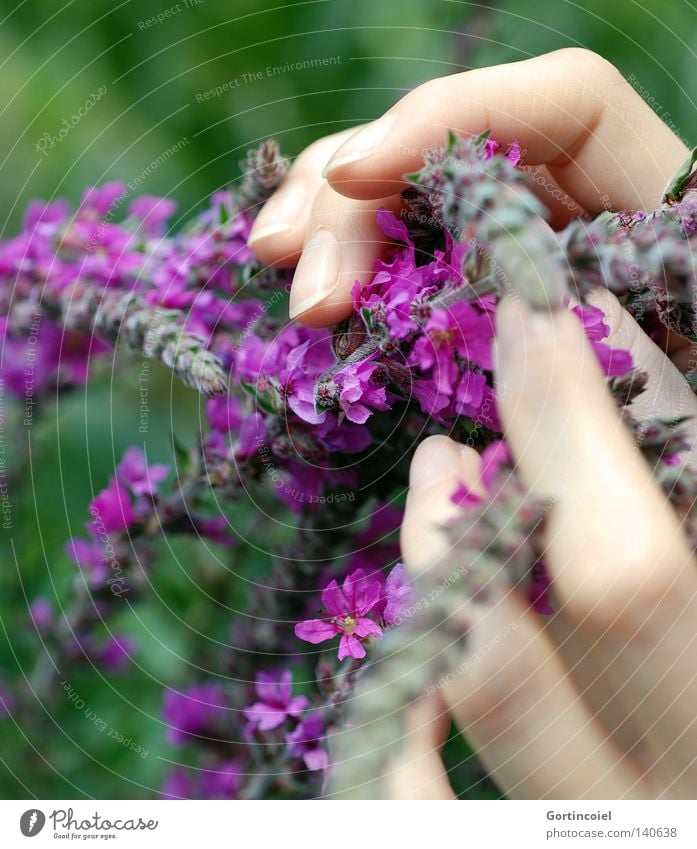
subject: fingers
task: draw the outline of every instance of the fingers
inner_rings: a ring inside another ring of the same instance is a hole
[[[321,175],[322,170],[328,159],[354,131],[346,131],[322,138],[304,150],[294,163],[281,185],[262,208],[253,225],[248,242],[261,262],[278,267],[291,267],[296,264],[306,236],[307,226],[315,196],[325,182]]]
[[[555,592],[567,614],[611,652],[613,660],[609,673],[655,754],[660,768],[668,764],[668,774],[683,776],[668,792],[678,795],[694,791],[697,732],[693,708],[697,695],[697,631],[697,571],[678,521],[621,422],[579,323],[571,313],[533,313],[520,302],[509,300],[500,305],[497,316],[497,379],[506,434],[526,484],[541,497],[553,499],[547,522],[547,563],[554,580]]]
[[[409,489],[401,531],[401,550],[404,561],[413,575],[431,569],[449,550],[447,540],[441,529],[442,525],[459,509],[450,500],[459,482],[477,480],[480,466],[479,456],[474,449],[461,445],[444,436],[431,436],[420,444],[412,460],[410,471]]]
[[[598,213],[608,204],[615,209],[652,208],[659,204],[666,182],[688,155],[684,145],[610,64],[590,51],[575,48],[558,51],[520,62],[480,69],[432,80],[409,93],[382,117],[356,133],[336,152],[324,172],[334,188],[349,197],[373,198],[395,193],[402,185],[403,175],[421,167],[424,150],[443,144],[449,128],[470,136],[491,127],[493,137],[507,145],[518,138],[525,166],[545,165],[560,188],[590,213]]]
[[[455,798],[441,758],[441,750],[448,736],[450,727],[450,715],[441,698],[437,695],[423,698],[408,709],[406,735],[399,753],[385,774],[386,798],[397,800],[420,799],[443,800]]]
[[[615,295],[605,289],[598,289],[589,299],[592,304],[603,311],[606,323],[611,330],[606,342],[613,347],[629,351],[636,368],[646,372],[648,379],[647,387],[632,403],[629,408],[633,416],[640,421],[656,417],[670,419],[676,417],[690,417],[684,426],[693,446],[692,455],[697,454],[697,399],[681,373],[661,349],[641,328],[635,320],[620,304]]]
[[[334,324],[346,317],[352,310],[352,290],[356,281],[367,282],[372,275],[375,260],[391,243],[378,226],[376,213],[381,206],[398,212],[401,202],[399,196],[369,201],[360,201],[344,198],[325,185],[319,189],[310,212],[302,255],[293,279],[289,307],[290,317],[313,327]]]
[[[521,798],[555,797],[560,798],[616,798],[641,792],[638,788],[639,775],[622,757],[602,725],[594,719],[536,617],[513,592],[497,602],[494,608],[481,612],[468,633],[468,653],[458,668],[435,686],[459,724],[481,756],[498,783],[508,794]],[[402,532],[402,555],[412,571],[425,570],[447,552],[447,541],[437,528],[455,511],[449,497],[460,480],[476,490],[481,465],[477,453],[444,437],[432,437],[420,445],[412,463],[409,492]]]
[[[619,750],[602,724],[594,717],[537,616],[514,591],[497,601],[493,609],[485,610],[468,635],[468,652],[455,677],[444,686],[442,695],[460,729],[467,736],[499,786],[512,798],[627,798],[646,797],[639,771]]]
[[[304,151],[295,163],[281,186],[261,210],[250,233],[249,244],[262,262],[279,267],[298,265],[291,288],[290,317],[310,326],[323,326],[338,323],[350,313],[352,303],[351,290],[356,281],[366,282],[372,275],[375,261],[391,243],[384,235],[377,224],[376,213],[382,207],[398,212],[401,203],[398,195],[388,198],[366,201],[347,199],[333,191],[321,176],[321,171],[329,156],[350,133],[342,133],[319,140]]]
[[[526,484],[541,497],[554,499],[550,550],[560,552],[557,588],[571,605],[577,602],[614,618],[619,601],[625,604],[628,590],[644,583],[646,591],[656,583],[656,571],[669,582],[689,573],[690,553],[674,514],[636,449],[610,397],[594,355],[575,315],[565,311],[555,314],[532,310],[519,300],[505,299],[497,312],[496,379],[501,395],[500,407],[508,439]]]

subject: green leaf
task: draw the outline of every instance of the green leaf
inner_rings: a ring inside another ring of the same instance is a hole
[[[178,438],[173,431],[171,435],[172,444],[177,467],[177,471],[179,478],[190,476],[194,476],[198,471],[198,465],[195,452],[188,449]]]
[[[692,151],[690,155],[670,181],[664,193],[663,202],[667,204],[673,204],[680,201],[687,190],[693,188],[697,188],[697,154],[697,146]]]

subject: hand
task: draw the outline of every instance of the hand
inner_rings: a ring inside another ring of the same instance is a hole
[[[507,144],[517,138],[523,151],[523,167],[530,169],[541,197],[547,202],[557,227],[584,211],[594,214],[606,208],[621,209],[653,208],[659,204],[665,184],[687,156],[687,149],[609,62],[588,51],[573,48],[524,61],[433,79],[406,95],[381,118],[355,132],[349,131],[319,140],[299,156],[284,183],[260,213],[249,242],[263,263],[289,267],[299,263],[291,291],[290,316],[312,326],[332,325],[347,316],[351,308],[350,290],[356,279],[368,280],[376,257],[388,246],[374,219],[379,206],[398,211],[404,175],[421,167],[424,149],[442,145],[449,129],[472,135],[491,127],[493,137]]]
[[[390,793],[403,798],[452,796],[438,751],[450,711],[503,791],[513,798],[694,798],[697,787],[697,565],[676,517],[624,427],[577,320],[570,313],[533,313],[520,302],[504,301],[497,312],[496,381],[507,438],[525,485],[540,498],[553,500],[547,526],[547,557],[558,613],[546,622],[512,589],[481,615],[468,634],[468,667],[413,713],[405,749],[392,771]],[[413,573],[428,569],[447,551],[447,543],[437,526],[455,511],[449,499],[460,479],[474,488],[479,475],[479,454],[444,437],[432,437],[421,444],[412,463],[408,501],[402,531],[403,556]]]
[[[696,621],[694,563],[679,526],[621,424],[573,317],[553,316],[545,333],[532,333],[534,321],[514,303],[499,308],[497,383],[508,388],[500,400],[508,438],[527,484],[537,494],[554,496],[549,558],[560,612],[546,624],[512,591],[475,625],[469,646],[483,661],[415,709],[405,749],[393,772],[391,795],[442,798],[452,794],[438,753],[452,713],[502,788],[512,797],[596,798],[695,796],[697,743],[693,721]],[[666,183],[688,151],[605,59],[573,48],[526,61],[433,80],[407,95],[381,119],[360,130],[323,139],[301,154],[283,185],[258,217],[250,241],[262,261],[282,266],[298,264],[291,295],[291,316],[313,327],[336,323],[351,311],[350,289],[356,279],[368,280],[375,260],[387,246],[374,218],[379,206],[399,210],[403,174],[419,168],[424,148],[442,145],[447,128],[472,134],[490,126],[494,137],[506,143],[515,139],[558,228],[578,214],[658,206]],[[443,552],[444,542],[436,527],[451,513],[450,495],[458,479],[473,483],[478,476],[478,454],[441,436],[420,445],[413,462],[410,493],[402,535],[403,554],[411,569],[427,569]],[[611,345],[631,351],[636,366],[649,374],[649,388],[631,407],[635,417],[697,415],[697,402],[674,365],[606,291],[593,299],[607,314]],[[496,644],[484,657],[481,646]]]

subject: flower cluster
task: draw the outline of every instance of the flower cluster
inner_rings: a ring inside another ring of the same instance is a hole
[[[658,320],[688,337],[697,337],[690,252],[697,234],[694,194],[675,188],[666,205],[653,214],[609,215],[552,233],[520,167],[518,144],[501,145],[485,134],[471,142],[452,137],[446,148],[428,152],[423,169],[411,178],[400,215],[380,210],[377,222],[391,243],[369,282],[354,284],[352,314],[334,330],[312,330],[284,320],[290,272],[261,268],[246,243],[255,214],[283,177],[287,165],[272,142],[249,154],[239,185],[214,195],[209,208],[173,235],[166,228],[175,210],[168,198],[129,198],[125,185],[114,183],[88,190],[73,213],[64,201],[31,204],[20,236],[0,244],[1,379],[23,401],[86,381],[91,365],[119,345],[159,359],[181,380],[206,396],[207,429],[193,446],[177,447],[177,475],[131,446],[90,504],[86,535],[69,539],[65,549],[78,568],[75,595],[59,617],[45,598],[36,597],[30,614],[55,662],[40,665],[31,685],[41,694],[55,685],[56,670],[83,659],[124,670],[137,648],[128,636],[108,629],[108,620],[126,598],[135,603],[147,592],[158,537],[185,534],[231,548],[236,540],[225,511],[253,490],[298,521],[296,541],[271,563],[263,583],[248,592],[246,612],[230,622],[230,651],[221,650],[213,676],[165,688],[162,717],[183,760],[167,779],[161,793],[168,798],[247,798],[319,795],[331,757],[328,743],[369,657],[403,630],[420,605],[395,545],[409,454],[422,434],[444,432],[466,437],[483,453],[484,495],[462,487],[453,495],[463,514],[448,529],[456,556],[469,566],[457,588],[483,599],[498,580],[519,584],[539,613],[552,612],[550,581],[544,567],[544,506],[531,499],[519,482],[502,436],[492,374],[496,309],[501,296],[511,289],[534,304],[570,309],[578,317],[642,450],[661,458],[659,478],[675,504],[686,512],[697,481],[681,460],[685,449],[678,423],[657,422],[640,429],[627,407],[645,383],[627,352],[610,348],[603,313],[583,300],[594,286],[609,285],[642,320]],[[456,622],[451,594],[445,593],[427,610],[433,635]],[[0,712],[26,710],[26,698],[3,679]],[[426,660],[413,666],[426,676],[431,668]],[[311,648],[338,639],[329,652]],[[390,698],[410,698],[393,688]]]
[[[397,564],[382,583],[379,575],[367,576],[358,568],[344,579],[342,587],[334,579],[325,587],[321,595],[323,605],[328,614],[327,618],[306,620],[295,625],[295,635],[311,644],[319,644],[340,635],[338,655],[340,661],[348,657],[360,660],[366,656],[365,643],[372,639],[382,639],[382,626],[389,626],[398,622],[403,611],[410,604],[411,592],[404,564]]]

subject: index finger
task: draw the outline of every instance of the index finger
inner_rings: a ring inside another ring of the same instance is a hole
[[[544,165],[561,188],[590,213],[597,213],[608,206],[618,209],[650,208],[659,205],[666,182],[687,157],[687,148],[608,61],[589,51],[573,47],[519,62],[465,72],[429,81],[408,94],[380,119],[360,130],[338,149],[324,171],[333,188],[346,196],[363,199],[382,197],[395,192],[403,185],[403,176],[421,167],[424,151],[443,144],[448,130],[474,136],[489,128],[494,138],[507,145],[518,139],[526,166]]]

